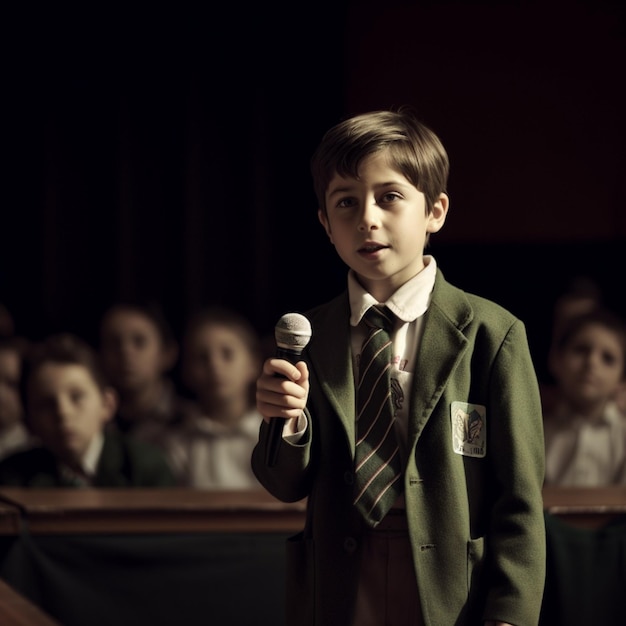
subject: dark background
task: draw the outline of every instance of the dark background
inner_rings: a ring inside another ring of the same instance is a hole
[[[14,314],[17,332],[35,339],[56,330],[71,330],[93,341],[102,309],[117,299],[138,298],[160,301],[178,333],[191,311],[210,302],[230,305],[248,315],[261,333],[271,333],[276,320],[286,311],[303,311],[344,288],[346,271],[319,225],[308,167],[309,157],[324,131],[345,116],[371,109],[410,103],[441,137],[451,157],[451,208],[445,229],[432,239],[431,252],[450,281],[505,305],[525,321],[541,376],[553,301],[572,276],[587,274],[599,283],[609,304],[625,314],[624,245],[626,241],[625,92],[626,32],[622,2],[602,0],[494,2],[325,1],[287,5],[232,3],[199,10],[181,7],[53,9],[7,14],[3,82],[5,159],[0,254],[0,300]]]

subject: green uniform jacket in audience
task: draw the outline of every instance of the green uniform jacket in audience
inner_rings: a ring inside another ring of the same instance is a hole
[[[409,460],[403,481],[409,530],[421,606],[426,626],[476,626],[486,618],[502,620],[520,626],[537,626],[545,580],[545,532],[542,495],[544,456],[541,407],[538,386],[523,323],[498,305],[453,287],[438,272],[415,366],[409,404]],[[269,427],[263,421],[252,464],[262,484],[279,499],[292,502],[308,497],[307,523],[303,532],[291,538],[287,546],[287,624],[302,626],[345,626],[351,624],[357,583],[360,540],[364,528],[353,502],[355,427],[355,400],[347,292],[306,314],[312,325],[312,338],[303,354],[311,373],[307,413],[309,428],[297,446],[281,440],[276,463],[272,468],[265,463]],[[456,401],[470,413],[471,405],[484,407],[485,449],[457,453],[453,440]]]
[[[169,487],[175,485],[175,479],[165,458],[159,450],[147,444],[116,433],[106,433],[103,447],[92,486],[97,487],[121,488],[136,487]],[[0,462],[0,486],[39,487],[68,487],[73,486],[61,477],[56,459],[47,448],[38,447],[14,454]]]

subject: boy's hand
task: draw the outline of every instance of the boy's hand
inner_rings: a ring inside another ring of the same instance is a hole
[[[299,418],[306,405],[309,389],[309,375],[308,368],[305,362],[301,361],[294,365],[283,359],[271,358],[265,361],[262,373],[257,382],[256,396],[258,409],[265,421],[269,423],[270,419],[276,417],[286,419]]]

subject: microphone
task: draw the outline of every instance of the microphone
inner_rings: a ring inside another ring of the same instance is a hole
[[[312,333],[311,324],[305,316],[297,313],[287,313],[280,318],[275,327],[276,354],[277,358],[286,360],[293,364],[299,362],[303,350],[310,340]],[[282,432],[285,420],[281,418],[271,418],[269,425],[268,444],[266,462],[270,468],[275,465],[282,436]]]

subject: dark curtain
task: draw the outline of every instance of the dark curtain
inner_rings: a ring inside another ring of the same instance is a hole
[[[192,310],[206,303],[229,304],[249,315],[260,330],[271,327],[286,308],[307,306],[309,297],[302,270],[312,259],[298,256],[303,241],[326,243],[319,228],[307,161],[323,130],[340,118],[343,99],[341,77],[345,11],[342,1],[293,6],[235,3],[197,10],[171,9],[61,12],[23,16],[14,25],[9,91],[5,92],[11,111],[6,123],[10,166],[5,197],[0,299],[14,314],[18,331],[37,336],[58,330],[73,330],[93,340],[100,311],[116,299],[158,300],[177,329]]]
[[[278,317],[289,310],[300,311],[334,296],[345,284],[345,270],[319,225],[307,161],[324,131],[344,115],[371,109],[410,103],[442,137],[452,160],[450,181],[451,209],[445,228],[432,239],[432,248],[448,278],[509,308],[526,322],[538,366],[542,369],[554,298],[573,274],[585,273],[600,282],[612,304],[626,313],[626,303],[620,288],[626,237],[625,117],[626,98],[622,77],[626,59],[625,4],[610,0],[469,2],[446,0],[323,0],[295,5],[236,3],[191,8],[109,9],[12,9],[4,23],[8,42],[4,76],[6,184],[3,189],[0,256],[0,301],[13,312],[18,332],[36,337],[55,330],[72,330],[93,339],[100,311],[114,299],[158,300],[178,331],[191,311],[206,303],[230,304],[250,317],[262,333],[270,333]]]

